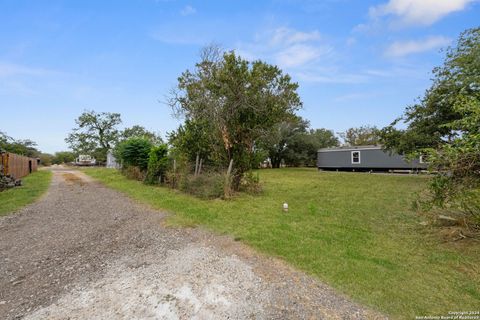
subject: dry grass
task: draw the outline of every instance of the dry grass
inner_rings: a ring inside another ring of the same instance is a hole
[[[68,184],[77,184],[84,185],[84,181],[79,177],[76,175],[72,173],[63,173],[62,175],[65,180]]]

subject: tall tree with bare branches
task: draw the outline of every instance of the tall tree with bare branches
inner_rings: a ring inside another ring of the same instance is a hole
[[[234,162],[233,187],[238,188],[241,178],[245,172],[252,168],[255,157],[256,142],[276,125],[292,117],[296,111],[303,106],[297,93],[298,84],[291,81],[290,76],[285,74],[277,67],[261,61],[250,62],[240,57],[233,52],[223,52],[217,47],[213,46],[203,50],[200,61],[193,71],[187,70],[179,77],[177,86],[170,97],[169,103],[178,115],[184,116],[187,120],[207,122],[213,125],[210,133],[222,149],[217,151],[220,157],[225,163]]]

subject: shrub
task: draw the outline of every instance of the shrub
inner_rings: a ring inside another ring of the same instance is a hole
[[[152,144],[149,139],[141,138],[131,138],[122,142],[117,146],[115,154],[121,160],[122,164],[126,167],[132,166],[137,167],[142,171],[146,171],[148,167],[148,164],[150,156],[150,152],[152,148]]]
[[[141,181],[145,181],[146,175],[145,171],[141,170],[139,167],[133,166],[124,166],[121,171],[123,175],[124,175],[129,179],[130,179]]]
[[[218,173],[208,173],[196,176],[192,175],[183,175],[180,179],[179,186],[182,191],[204,199],[210,199],[219,198],[223,197],[224,193],[225,175]]]
[[[52,161],[53,164],[61,164],[74,162],[76,157],[74,153],[69,151],[62,151],[60,152],[56,152]]]
[[[460,205],[463,211],[471,217],[473,221],[477,228],[480,228],[480,189],[465,191],[460,199]]]
[[[245,192],[251,194],[258,194],[262,192],[262,187],[260,183],[260,180],[258,172],[254,174],[252,171],[248,171],[250,172],[245,173],[241,181],[240,186],[240,191]]]
[[[53,155],[45,153],[41,153],[39,156],[40,160],[40,164],[44,166],[48,166],[52,165],[52,164],[54,157]]]
[[[169,161],[168,156],[168,148],[166,144],[161,144],[163,145],[156,146],[152,148],[149,154],[149,157],[147,173],[146,182],[152,184],[159,182],[161,183],[165,181]]]
[[[471,227],[480,231],[480,202],[479,198],[480,192],[480,134],[476,134],[464,133],[461,138],[457,138],[451,145],[446,145],[436,150],[432,149],[427,149],[430,169],[438,173],[430,182],[427,196],[420,200],[424,209],[436,209],[447,210],[459,216]],[[480,119],[480,111],[479,116],[475,121],[477,124]]]

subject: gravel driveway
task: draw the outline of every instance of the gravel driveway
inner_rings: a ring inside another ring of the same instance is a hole
[[[246,246],[227,237],[217,236],[200,229],[182,229],[162,227],[163,213],[137,204],[118,192],[106,188],[79,172],[55,168],[51,187],[46,195],[36,203],[15,214],[0,219],[0,319],[30,319],[363,319],[382,318],[382,316],[350,301],[318,281],[291,268],[279,260],[262,256]]]

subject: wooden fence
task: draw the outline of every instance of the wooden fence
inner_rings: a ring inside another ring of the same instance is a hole
[[[0,154],[0,170],[6,175],[12,175],[14,178],[19,179],[37,170],[37,159],[23,156],[7,152]]]

